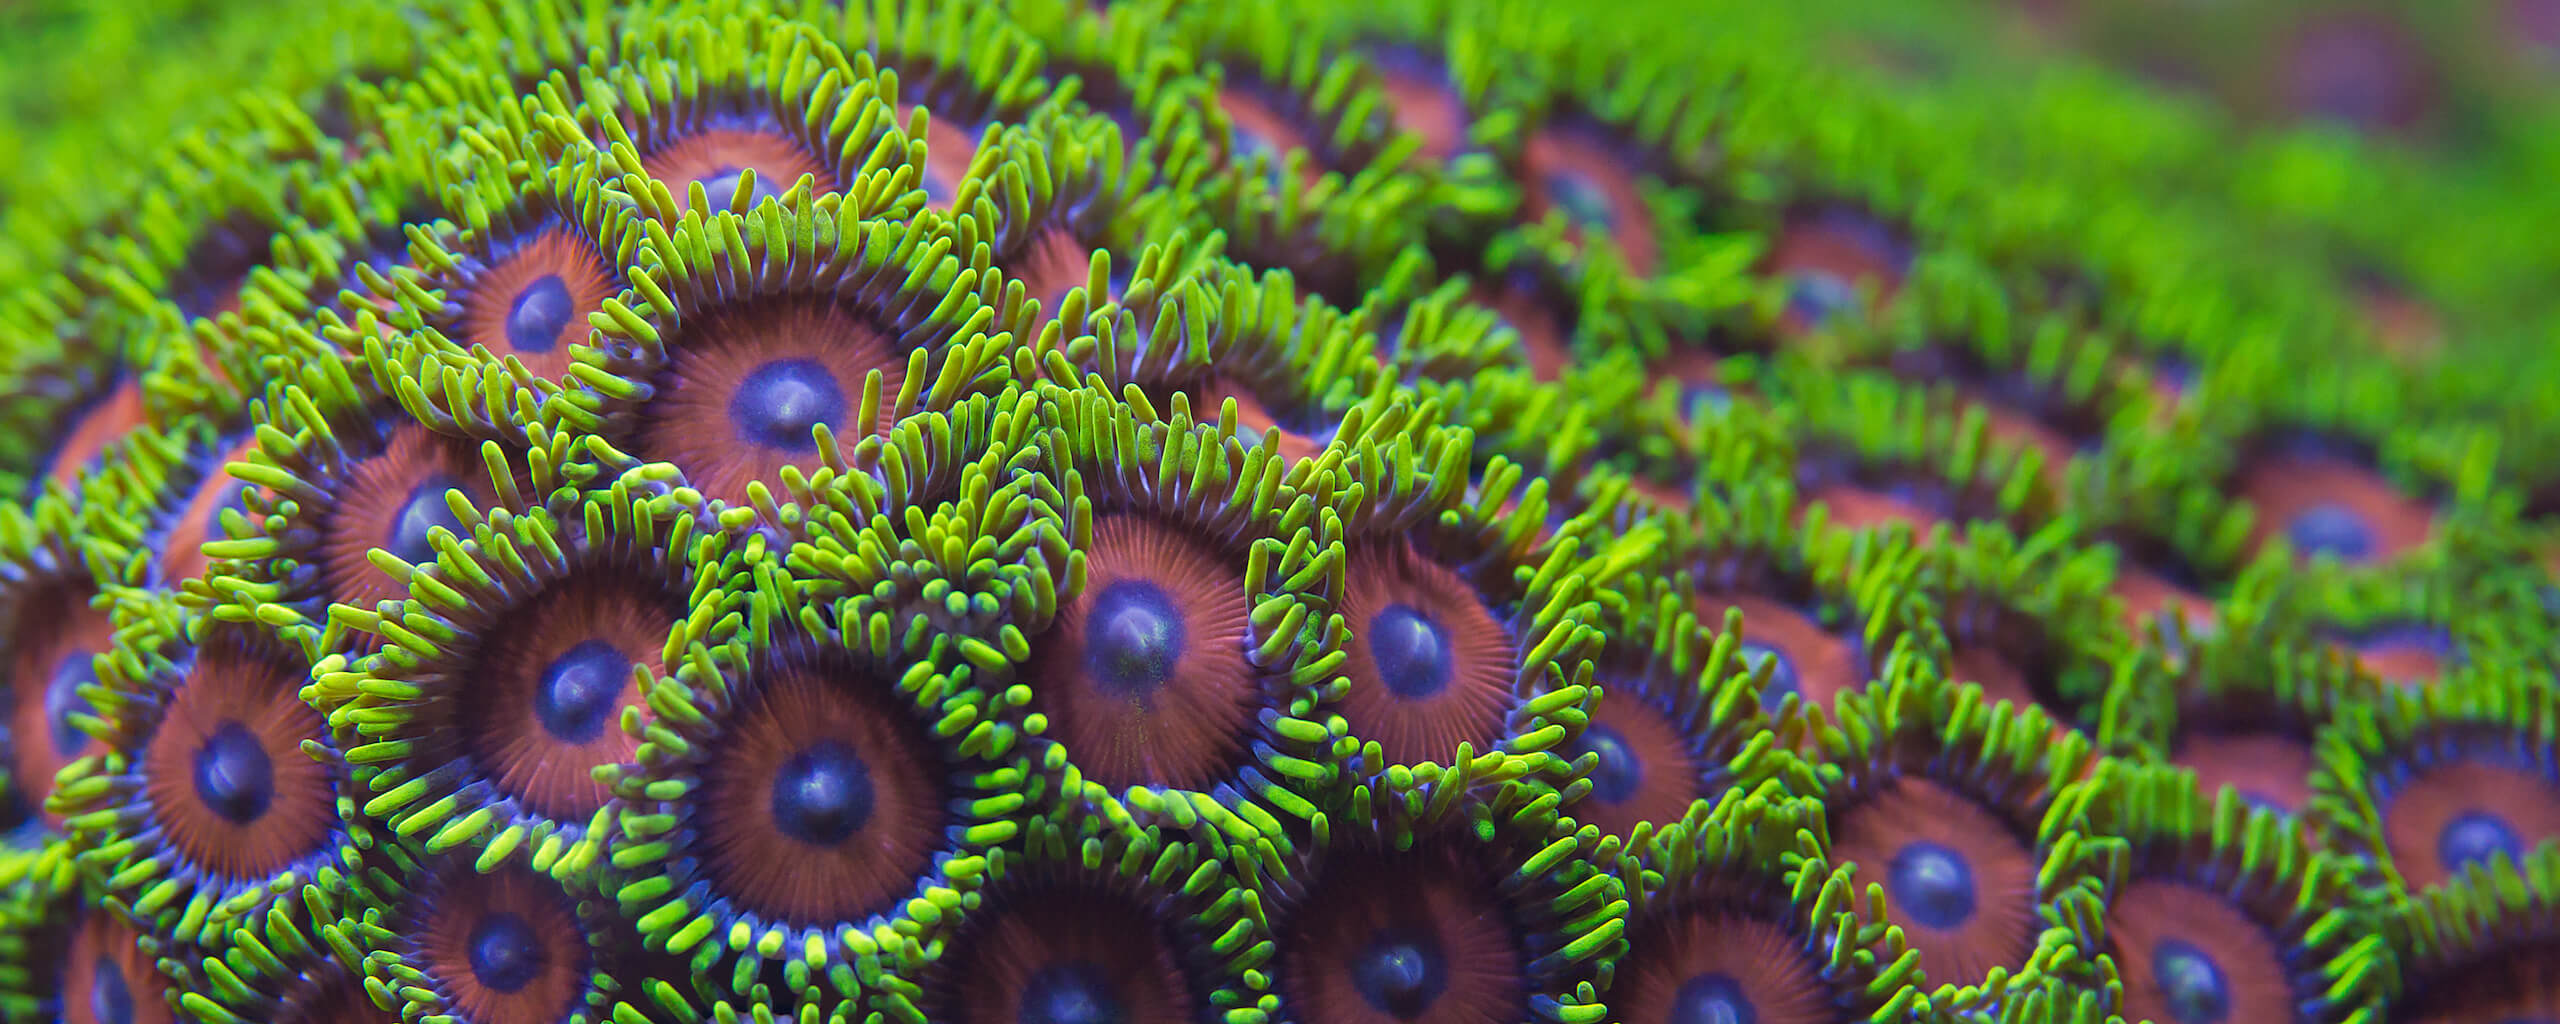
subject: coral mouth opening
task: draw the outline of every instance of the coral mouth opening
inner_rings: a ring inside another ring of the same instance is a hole
[[[1141,903],[1114,892],[1085,884],[1048,882],[1013,891],[1008,898],[989,907],[994,919],[955,941],[949,960],[956,973],[947,983],[928,987],[930,1018],[966,1024],[1178,1024],[1198,1019],[1198,1001],[1160,922]]]
[[[1569,810],[1575,817],[1614,835],[1627,835],[1640,823],[1649,822],[1658,827],[1680,819],[1696,801],[1713,797],[1709,784],[1714,767],[1701,762],[1678,723],[1639,689],[1610,684],[1593,708],[1583,732],[1558,753],[1574,760],[1596,755],[1589,793]]]
[[[1878,304],[1888,304],[1899,290],[1912,260],[1910,247],[1894,231],[1869,216],[1844,207],[1826,207],[1787,218],[1763,263],[1763,273],[1786,282],[1789,297],[1779,326],[1786,332],[1800,334],[1819,329],[1838,317],[1864,315],[1859,300],[1861,287],[1872,287]]]
[[[2325,555],[2349,564],[2376,564],[2391,561],[2429,541],[2435,530],[2435,512],[2426,501],[2401,493],[2390,482],[2365,467],[2355,454],[2320,438],[2280,438],[2246,466],[2236,484],[2236,495],[2256,508],[2251,541],[2261,547],[2281,537],[2290,543],[2297,557],[2306,560]]]
[[[627,714],[648,720],[648,706],[634,670],[657,670],[667,638],[683,615],[683,599],[635,574],[594,572],[564,578],[507,612],[457,680],[467,687],[461,717],[473,761],[497,789],[539,815],[581,822],[605,805],[610,792],[592,776],[596,766],[629,762],[640,742],[620,724]]]
[[[477,448],[458,439],[443,437],[413,422],[395,426],[379,452],[354,463],[345,473],[337,504],[325,510],[320,530],[322,574],[327,596],[337,602],[367,609],[406,596],[408,589],[372,561],[369,552],[378,548],[405,562],[421,564],[435,560],[431,538],[438,528],[460,536],[462,527],[445,494],[460,489],[474,506],[487,507],[494,496]]]
[[[1654,922],[1635,934],[1634,951],[1623,964],[1609,1000],[1621,1020],[1667,1021],[1676,1024],[1820,1024],[1839,1019],[1840,1001],[1803,950],[1802,940],[1790,929],[1759,916],[1709,901]]]
[[[588,336],[587,322],[618,289],[616,272],[591,244],[557,222],[521,238],[466,285],[458,328],[465,344],[478,345],[499,356],[516,358],[538,377],[556,378],[569,371],[574,347]],[[760,179],[756,185],[761,193],[766,183]]]
[[[816,471],[822,455],[814,431],[823,424],[844,446],[887,429],[906,370],[882,330],[834,301],[812,296],[762,300],[714,312],[684,327],[671,347],[671,365],[660,374],[656,397],[641,410],[640,449],[645,457],[674,463],[705,494],[735,504],[746,503],[749,483],[774,484],[784,467]],[[879,374],[879,407],[872,422],[857,422],[870,375]]]
[[[1514,703],[1513,682],[1519,656],[1515,640],[1473,588],[1399,539],[1365,544],[1350,553],[1351,585],[1342,607],[1354,634],[1346,671],[1353,684],[1340,705],[1354,736],[1378,743],[1389,764],[1448,763],[1462,742],[1482,752],[1499,741],[1506,715]]]
[[[143,785],[153,821],[172,848],[189,862],[224,880],[253,880],[272,876],[321,851],[337,826],[337,786],[325,767],[304,751],[304,744],[325,742],[327,731],[322,717],[298,697],[309,671],[297,658],[242,637],[219,634],[200,648],[141,754]]]
[[[1938,783],[1921,778],[1899,778],[1841,815],[1834,825],[1836,858],[1857,866],[1860,879],[1885,885],[1889,919],[1903,928],[1934,982],[1976,985],[1996,968],[2018,969],[2033,948],[2038,928],[2034,911],[2037,866],[2034,854],[1988,808]]]
[[[1390,1021],[1432,1020],[1461,1024],[1495,1024],[1524,1017],[1529,987],[1524,950],[1498,899],[1471,864],[1450,850],[1419,847],[1404,853],[1345,856],[1325,867],[1325,874],[1288,927],[1276,978],[1279,990],[1301,1019],[1383,1024]]]
[[[1175,525],[1123,512],[1096,522],[1086,592],[1062,607],[1050,633],[1039,639],[1029,675],[1035,686],[1037,706],[1051,717],[1051,733],[1089,778],[1115,789],[1138,785],[1203,789],[1229,772],[1246,756],[1256,708],[1264,702],[1261,684],[1245,653],[1250,603],[1237,559]]]
[[[881,696],[858,690],[820,667],[791,667],[769,674],[727,728],[728,739],[701,770],[702,784],[682,812],[694,822],[713,892],[751,914],[794,925],[821,926],[857,922],[886,911],[924,875],[953,818],[943,758],[923,728]]]

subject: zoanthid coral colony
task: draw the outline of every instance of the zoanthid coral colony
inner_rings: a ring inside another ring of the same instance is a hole
[[[1958,1024],[2550,1022],[2560,1010],[2560,563],[2553,150],[2529,143],[2548,72],[2499,45],[2560,36],[2544,4],[2215,4],[2205,46],[2102,3],[1191,3],[1174,0],[467,0],[210,8],[155,0],[49,19],[1,52],[0,429],[0,1022],[542,1024]]]

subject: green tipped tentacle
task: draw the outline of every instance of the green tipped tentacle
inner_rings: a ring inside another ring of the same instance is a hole
[[[1162,284],[1194,269],[1181,255],[1189,249],[1182,229],[1197,173],[1160,176],[1145,154],[1131,151],[1154,140],[1130,140],[1110,118],[1052,105],[1038,110],[1024,128],[997,137],[1003,154],[985,190],[955,218],[956,249],[980,269],[991,304],[1039,303],[1002,319],[1022,342],[1053,346],[1078,333],[1087,318],[1114,303],[1161,292]],[[1006,281],[1020,282],[1027,295],[1004,294]],[[1049,339],[1052,322],[1064,336]]]
[[[1022,738],[1019,716],[1028,691],[1003,685],[1013,659],[1030,650],[1028,636],[1046,628],[1075,579],[1069,506],[1051,499],[1046,482],[1032,468],[1044,454],[1036,428],[1038,413],[1027,403],[999,399],[996,407],[1012,406],[980,429],[954,435],[953,461],[936,468],[934,452],[925,452],[896,499],[902,514],[851,513],[830,503],[812,509],[803,538],[785,552],[799,599],[824,610],[835,626],[885,657],[947,659],[951,727],[962,749],[977,756],[1007,756]],[[858,494],[900,477],[844,477],[845,494]],[[883,449],[883,464],[912,457],[901,447]]]
[[[1136,297],[1096,320],[1094,332],[1057,348],[1037,347],[1034,352],[1048,376],[1064,385],[1091,379],[1109,393],[1137,392],[1157,416],[1171,415],[1176,401],[1185,404],[1199,422],[1222,421],[1247,447],[1269,444],[1285,459],[1302,459],[1331,438],[1344,408],[1376,387],[1382,373],[1355,321],[1315,298],[1299,299],[1287,274],[1276,271],[1257,282],[1230,264],[1214,268],[1158,295]]]
[[[0,504],[0,630],[0,655],[11,667],[12,710],[37,712],[16,720],[43,723],[42,730],[12,728],[10,787],[31,819],[0,840],[0,861],[13,879],[51,891],[68,891],[80,849],[66,840],[59,815],[38,814],[56,797],[58,776],[95,756],[106,728],[95,702],[105,693],[96,685],[96,659],[111,654],[116,627],[113,615],[123,581],[80,521],[82,512],[58,483],[49,487],[32,505]],[[46,669],[40,678],[16,668],[22,665]]]
[[[2449,884],[2390,906],[2383,931],[2396,958],[2392,995],[2397,1006],[2429,1007],[2481,998],[2494,1002],[2502,996],[2527,994],[2553,942],[2560,937],[2560,917],[2555,917],[2553,895],[2560,887],[2560,848],[2544,845],[2519,864],[2500,861]]]
[[[889,99],[896,83],[864,50],[848,55],[807,27],[752,17],[745,21],[768,29],[742,38],[713,36],[701,21],[680,21],[672,39],[642,39],[636,52],[608,68],[581,67],[573,89],[553,78],[531,103],[537,145],[555,161],[584,149],[602,152],[603,173],[646,217],[671,226],[687,212],[748,212],[759,186],[781,196],[823,197],[826,208],[862,217],[911,215],[923,201],[918,175]],[[752,164],[741,169],[730,195],[706,195],[699,205],[689,199],[700,181],[653,179],[649,165],[687,137],[735,122],[741,132],[768,132],[798,148],[798,155],[815,168],[793,180],[754,181]]]
[[[2117,623],[2107,604],[2105,554],[2079,545],[2077,532],[2068,524],[2054,524],[2022,538],[1997,525],[1975,524],[1960,540],[1930,548],[1923,574],[1925,587],[1936,604],[1955,679],[2002,688],[2002,698],[2048,704],[2049,716],[2074,728],[2094,729],[2110,680],[2109,666],[2120,663],[2133,642]]]

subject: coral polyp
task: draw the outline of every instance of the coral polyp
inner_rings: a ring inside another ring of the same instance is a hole
[[[882,1002],[897,1019],[966,1022],[1100,1018],[1170,1024],[1201,1019],[1258,1000],[1261,983],[1254,971],[1268,958],[1268,944],[1230,898],[1235,882],[1201,847],[1171,836],[1106,825],[1098,815],[1073,814],[1056,821],[1041,820],[996,854],[997,876],[981,893],[981,905],[939,956],[912,972],[913,992],[890,995]]]
[[[2075,734],[2055,732],[2037,709],[1985,704],[1979,688],[1947,684],[1906,660],[1889,668],[1887,689],[1848,695],[1840,704],[1841,723],[1821,734],[1822,797],[1835,861],[1854,867],[1859,885],[1882,895],[1881,909],[1919,954],[1919,969],[1948,1006],[1996,1005],[2009,984],[2086,956],[2090,937],[2068,928],[2047,928],[2046,920],[2095,905],[2097,857],[2068,832],[2069,818],[2051,813],[2064,782],[2086,765],[2087,747]]]
[[[880,434],[909,412],[946,405],[973,384],[993,354],[982,327],[991,315],[969,289],[973,276],[916,222],[851,221],[838,209],[796,205],[778,214],[792,228],[774,235],[732,215],[685,222],[642,271],[643,313],[614,301],[607,308],[616,326],[601,332],[601,344],[630,353],[631,376],[608,387],[562,393],[553,403],[569,409],[572,424],[598,416],[634,458],[672,465],[708,498],[737,508],[751,505],[755,487],[772,491],[791,473],[811,474],[838,458],[841,444]],[[785,277],[759,272],[758,259],[805,261],[805,268]],[[907,271],[917,260],[934,269],[918,276]]]
[[[56,490],[40,501],[32,515],[12,508],[5,526],[13,536],[4,573],[0,573],[0,620],[8,631],[0,636],[0,655],[7,658],[9,706],[9,771],[20,800],[31,810],[45,807],[59,771],[98,750],[98,740],[81,722],[97,714],[98,659],[114,650],[116,626],[109,611],[100,605],[102,583],[76,545],[79,534],[68,504]],[[49,822],[59,817],[46,811]]]
[[[1010,835],[1017,826],[998,817],[1023,801],[1021,766],[963,755],[942,739],[929,703],[948,688],[930,661],[908,663],[894,650],[870,651],[867,636],[828,631],[768,579],[751,594],[752,633],[689,647],[672,687],[656,687],[651,706],[664,727],[617,784],[624,800],[606,856],[625,877],[615,899],[636,916],[649,948],[711,967],[730,996],[832,1005],[863,993],[855,972],[935,942],[987,870],[983,847]]]
[[[1631,945],[1608,992],[1611,1005],[1630,1019],[1726,1019],[1789,1022],[1900,1019],[1920,1005],[1916,989],[1879,983],[1881,979],[1908,974],[1917,960],[1890,932],[1862,937],[1841,929],[1842,911],[1855,892],[1846,868],[1827,862],[1806,827],[1819,810],[1809,802],[1755,795],[1720,804],[1712,813],[1693,813],[1629,856],[1620,869],[1629,879]]]
[[[1459,486],[1456,478],[1469,458],[1467,434],[1415,423],[1414,434],[1392,439],[1393,463],[1377,437],[1337,437],[1335,452],[1357,440],[1366,448],[1359,460],[1319,479],[1317,499],[1339,511],[1340,568],[1333,571],[1334,633],[1344,654],[1331,701],[1359,748],[1358,769],[1369,776],[1416,763],[1454,764],[1467,751],[1533,752],[1578,732],[1590,693],[1591,604],[1584,596],[1591,583],[1574,545],[1538,542],[1528,528],[1536,513],[1498,518],[1493,512],[1508,496]]]
[[[339,817],[339,801],[351,797],[344,764],[320,711],[301,700],[318,639],[308,628],[278,635],[252,620],[246,607],[215,607],[186,611],[158,608],[124,634],[140,664],[111,661],[103,677],[106,756],[76,769],[50,803],[110,882],[173,939],[225,946],[231,925],[267,914],[276,892],[341,876],[354,841]]]
[[[2409,1020],[2530,1020],[2560,1005],[2560,990],[2538,966],[2554,952],[2555,924],[2549,886],[2560,855],[2546,846],[2523,863],[2499,866],[2392,908],[2384,922],[2406,986],[2400,1005]]]
[[[2560,311],[2551,3],[2021,2],[1362,0],[473,0],[59,3],[0,5],[0,570],[0,1022],[539,1024],[1781,1024],[2349,1024],[2550,1018],[2560,867]]]
[[[2374,921],[2376,907],[2356,889],[2351,862],[2309,846],[2281,813],[2254,806],[2231,791],[2209,797],[2181,772],[2112,762],[2092,780],[2092,827],[2127,839],[2130,856],[2109,884],[2107,942],[2123,984],[2126,1016],[2158,1021],[2229,1019],[2318,1021],[2351,1019],[2370,1010],[2377,993],[2368,965],[2376,951],[2353,936]]]
[[[1594,959],[1623,924],[1616,883],[1554,818],[1527,804],[1530,787],[1506,782],[1483,800],[1441,795],[1432,809],[1371,824],[1355,822],[1322,851],[1307,851],[1280,876],[1274,925],[1280,951],[1273,975],[1281,1020],[1439,1020],[1469,1022],[1566,1019],[1587,991]],[[1439,786],[1467,786],[1455,773],[1436,780],[1415,779],[1413,797]],[[1518,867],[1534,850],[1540,865],[1532,872]]]
[[[1762,674],[1742,647],[1719,639],[1669,597],[1653,608],[1636,608],[1612,633],[1627,639],[1602,646],[1593,674],[1603,693],[1589,710],[1583,733],[1558,754],[1591,761],[1586,777],[1589,788],[1567,811],[1608,834],[1633,837],[1680,822],[1695,806],[1716,804],[1735,788],[1750,784],[1767,771],[1758,761],[1767,751],[1756,746],[1772,727],[1763,692],[1777,685],[1774,667]]]
[[[696,532],[694,521],[624,487],[581,494],[564,487],[541,505],[493,508],[460,527],[475,543],[439,551],[411,579],[411,599],[371,627],[394,638],[383,653],[348,669],[319,672],[310,695],[354,741],[348,755],[361,766],[365,809],[405,835],[430,829],[450,842],[487,835],[536,848],[538,867],[591,859],[611,794],[595,772],[632,761],[650,712],[647,689],[675,668],[669,652],[723,639],[731,604],[718,589],[730,573],[726,537]],[[527,477],[540,487],[573,467],[547,467]]]
[[[422,322],[453,345],[519,361],[535,377],[558,379],[566,374],[591,330],[590,318],[623,289],[624,248],[637,234],[627,211],[603,204],[592,163],[575,163],[510,190],[491,182],[480,186],[492,193],[483,203],[508,203],[497,211],[476,203],[465,213],[475,221],[460,235],[434,240],[428,265],[435,268],[416,287],[440,299],[423,311]],[[503,170],[492,176],[503,183]]]
[[[654,218],[672,222],[684,214],[739,210],[788,194],[824,195],[865,187],[866,174],[874,174],[869,201],[914,205],[913,181],[904,189],[890,188],[885,169],[904,160],[892,109],[882,97],[888,85],[874,65],[846,61],[840,51],[819,55],[794,50],[778,38],[743,42],[690,38],[678,34],[642,42],[632,59],[604,68],[582,68],[576,107],[552,106],[546,131],[562,136],[549,144],[568,147],[562,165],[573,166],[583,145],[601,150],[608,174],[620,173],[619,187]],[[830,58],[835,62],[821,73],[811,62]]]
[[[1859,318],[1869,314],[1868,305],[1889,302],[1899,290],[1912,258],[1909,246],[1891,229],[1860,210],[1837,205],[1820,205],[1788,215],[1767,251],[1762,271],[1784,282],[1786,297],[1783,325],[1789,331],[1806,332],[1828,325],[1837,317]]]
[[[2513,866],[2560,832],[2560,788],[2548,735],[2552,694],[2546,683],[2498,672],[2427,690],[2391,692],[2350,710],[2343,726],[2324,733],[2314,780],[2316,812],[2325,831],[2342,847],[2371,857],[2369,868],[2393,892],[2421,893],[2500,863]]]
[[[50,984],[54,993],[50,1009],[57,1019],[92,1024],[110,1024],[121,1021],[137,1024],[170,1024],[177,1019],[168,1001],[176,986],[153,962],[154,943],[102,910],[92,910],[74,927],[60,953]]]
[[[1083,590],[1061,602],[1047,632],[1033,635],[1022,677],[1031,690],[1030,710],[1045,718],[1046,733],[1086,782],[1113,796],[1135,789],[1207,793],[1230,802],[1255,797],[1288,808],[1303,808],[1301,793],[1321,789],[1310,776],[1325,754],[1302,733],[1315,724],[1293,706],[1308,698],[1325,653],[1288,625],[1310,614],[1316,596],[1302,584],[1308,555],[1290,553],[1277,525],[1290,511],[1261,498],[1281,476],[1283,463],[1244,452],[1217,429],[1131,420],[1129,411],[1099,392],[1056,392],[1058,424],[1079,428],[1049,432],[1053,464],[1068,471],[1061,500],[1074,508],[1083,560]],[[1138,440],[1191,461],[1202,485],[1154,478],[1157,464],[1121,442],[1096,444],[1078,437]]]

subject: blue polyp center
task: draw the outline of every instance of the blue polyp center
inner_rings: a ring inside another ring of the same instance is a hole
[[[79,692],[80,688],[95,682],[94,655],[81,650],[65,656],[57,663],[44,691],[44,708],[51,741],[59,756],[69,757],[77,753],[85,737],[72,722],[73,715],[91,711],[89,701]]]
[[[483,987],[502,994],[512,994],[522,989],[540,974],[544,965],[544,952],[536,933],[522,916],[514,912],[500,911],[481,918],[468,939],[468,956],[474,979]]]
[[[1587,726],[1573,753],[1577,761],[1583,754],[1596,753],[1599,760],[1588,777],[1592,783],[1591,798],[1612,804],[1622,803],[1635,795],[1642,783],[1645,768],[1621,733],[1606,724],[1592,723]]]
[[[1684,983],[1676,994],[1669,1020],[1670,1024],[1755,1024],[1757,1016],[1755,1007],[1740,983],[1729,975],[1720,972],[1694,976]]]
[[[1605,229],[1614,226],[1614,208],[1606,191],[1600,184],[1580,174],[1568,173],[1552,173],[1545,176],[1543,186],[1555,207],[1564,211],[1571,220],[1580,225]]]
[[[1694,421],[1720,415],[1729,410],[1732,404],[1732,395],[1725,387],[1709,384],[1693,384],[1682,387],[1682,406],[1688,418]]]
[[[2153,979],[2163,997],[2175,1024],[2219,1024],[2229,1016],[2231,996],[2228,979],[2217,963],[2204,951],[2181,939],[2165,937],[2156,943],[2152,952]]]
[[[2311,78],[2309,106],[2313,113],[2358,126],[2380,125],[2387,121],[2401,92],[2390,54],[2376,41],[2360,39],[2329,40],[2313,57],[2304,58],[2311,66],[2307,72],[2296,72]]]
[[[2499,816],[2483,811],[2468,811],[2447,822],[2439,832],[2438,857],[2448,872],[2460,872],[2469,866],[2502,855],[2512,864],[2521,864],[2525,845],[2514,829]]]
[[[2160,355],[2154,362],[2154,372],[2161,381],[2172,388],[2182,390],[2193,386],[2196,376],[2196,365],[2190,358],[2174,353]]]
[[[1446,631],[1422,611],[1401,603],[1393,604],[1373,615],[1368,625],[1367,643],[1374,663],[1385,686],[1397,696],[1408,699],[1426,698],[1441,692],[1450,680],[1456,655]]]
[[[2370,125],[2384,122],[2391,107],[2392,92],[2387,85],[2356,78],[2333,84],[2321,94],[2315,106],[2321,114],[2353,124]]]
[[[1078,960],[1048,965],[1033,974],[1025,983],[1016,1017],[1017,1024],[1123,1024],[1131,1018],[1128,1009],[1102,972],[1091,961]]]
[[[2360,561],[2369,557],[2375,546],[2373,535],[2361,516],[2353,509],[2340,504],[2323,502],[2303,510],[2287,524],[2287,534],[2296,551],[2305,556],[2327,552],[2345,561]]]
[[[1826,271],[1808,270],[1795,273],[1790,277],[1787,309],[1790,314],[1808,324],[1818,325],[1826,322],[1834,316],[1855,307],[1859,299],[1853,282]]]
[[[2293,809],[2274,795],[2252,790],[2241,790],[2236,792],[2241,800],[2255,808],[2263,809],[2280,814],[2291,814]]]
[[[786,761],[773,779],[769,810],[776,825],[787,836],[810,845],[833,846],[850,837],[867,822],[874,808],[875,793],[867,765],[851,747],[835,740],[823,740],[799,751]]]
[[[130,990],[121,970],[110,958],[102,956],[94,964],[89,996],[92,1017],[101,1024],[128,1024],[133,1018],[134,1007]]]
[[[1744,663],[1755,670],[1765,661],[1770,665],[1768,678],[1759,695],[1760,704],[1765,711],[1774,712],[1782,706],[1788,696],[1801,694],[1801,682],[1791,658],[1780,648],[1757,641],[1746,640],[1738,647]]]
[[[565,743],[579,744],[591,741],[603,733],[631,676],[632,661],[613,645],[603,640],[589,639],[568,650],[546,667],[535,695],[534,711],[545,732]]]
[[[421,564],[434,560],[435,552],[429,539],[433,528],[442,527],[459,535],[460,523],[445,500],[446,491],[461,489],[460,481],[442,473],[435,473],[418,483],[407,496],[391,523],[388,535],[380,547],[404,562]]]
[[[724,208],[735,195],[740,180],[748,169],[728,166],[724,166],[697,180],[702,186],[709,202]],[[749,206],[759,204],[768,199],[779,199],[785,186],[759,170],[750,191]]]
[[[1924,505],[1930,503],[1930,497],[1917,482],[1904,478],[1896,478],[1885,483],[1880,490],[1882,494],[1898,502],[1913,505]]]
[[[1275,192],[1280,190],[1285,171],[1286,153],[1261,134],[1238,127],[1233,132],[1233,159],[1239,167],[1258,157],[1263,160],[1266,181]]]
[[[1130,580],[1115,583],[1097,595],[1085,626],[1086,659],[1085,670],[1103,692],[1116,697],[1141,698],[1150,695],[1171,677],[1187,638],[1183,618],[1163,589],[1143,581]]]
[[[1893,858],[1888,869],[1887,887],[1891,901],[1922,926],[1945,931],[1964,925],[1976,908],[1976,889],[1969,865],[1960,853],[1933,842],[1919,841],[1907,844]]]
[[[194,756],[193,781],[198,798],[206,807],[235,825],[251,825],[267,811],[273,796],[273,766],[267,751],[254,732],[238,721],[225,721],[209,735]]]
[[[728,406],[728,415],[742,442],[797,454],[816,451],[813,428],[821,423],[839,429],[846,414],[846,397],[833,372],[814,359],[777,359],[757,367],[741,381]]]
[[[1258,156],[1277,161],[1281,155],[1268,139],[1259,133],[1239,127],[1233,127],[1233,144],[1235,158],[1240,162]]]
[[[1401,338],[1404,322],[1401,318],[1378,326],[1376,354],[1381,362],[1392,362],[1401,349]],[[2555,607],[2560,607],[2560,596],[2555,596],[2553,602]],[[2554,592],[2560,592],[2560,587],[2554,587]]]
[[[561,277],[550,273],[527,284],[513,300],[505,324],[509,345],[518,352],[547,352],[555,346],[575,313],[575,301]]]
[[[929,167],[920,176],[927,195],[928,203],[938,208],[946,207],[956,199],[956,183],[939,171]]]
[[[1437,942],[1427,934],[1402,928],[1381,929],[1370,941],[1352,954],[1348,965],[1354,989],[1376,1010],[1405,1019],[1418,1016],[1430,1007],[1445,990],[1447,983],[1447,964]]]

